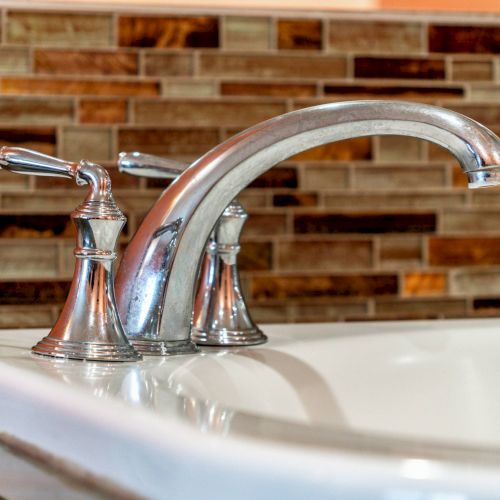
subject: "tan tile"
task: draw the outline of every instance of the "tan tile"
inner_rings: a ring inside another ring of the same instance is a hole
[[[29,177],[27,176],[17,175],[7,171],[0,169],[0,192],[10,191],[15,190],[23,190],[28,189],[29,185]],[[6,195],[2,193],[2,207],[4,204],[4,199]]]
[[[487,102],[490,101],[498,102],[500,99],[500,86],[487,86],[471,85],[469,93],[469,97],[471,101]],[[497,124],[497,122],[494,123]]]
[[[339,189],[348,187],[349,183],[349,170],[347,166],[337,166],[326,164],[317,164],[311,163],[304,165],[302,173],[302,181],[301,185],[303,189]]]
[[[422,237],[409,235],[401,236],[384,235],[380,237],[379,248],[379,260],[380,266],[384,269],[403,269],[419,267],[423,264],[423,252]]]
[[[41,212],[64,213],[68,214],[76,208],[83,200],[86,192],[85,188],[71,191],[72,181],[67,179],[61,179],[65,182],[60,184],[69,189],[67,191],[59,191],[55,192],[52,184],[53,178],[47,178],[47,182],[48,186],[43,186],[51,190],[47,192],[39,191],[35,193],[11,193],[2,195],[2,208],[9,210],[16,210],[31,211],[34,213]]]
[[[498,217],[500,217],[500,210],[473,210],[457,209],[449,210],[447,209],[443,211],[441,218],[441,228],[443,232],[450,233],[460,233],[495,232],[499,232],[498,223]]]
[[[136,101],[134,114],[136,123],[147,125],[153,124],[175,126],[196,126],[201,127],[220,126],[235,127],[252,125],[285,112],[286,110],[284,103],[240,102],[200,101],[193,102],[185,100],[165,101],[148,101]]]
[[[74,161],[78,161],[82,159],[87,159],[92,161],[111,160],[113,156],[111,140],[111,132],[109,129],[84,127],[86,128],[68,127],[63,130],[62,139],[63,139],[62,148],[62,156],[66,159]]]
[[[340,20],[330,22],[329,30],[330,34],[329,41],[329,47],[331,51],[369,53],[384,52],[405,54],[421,52],[424,48],[422,42],[421,34],[424,27],[418,23],[371,21],[354,21]]]
[[[57,277],[58,273],[58,252],[57,243],[51,242],[39,241],[34,246],[32,242],[22,241],[16,242],[12,241],[2,241],[0,245],[0,279],[43,278]]]
[[[25,74],[30,72],[31,67],[29,49],[22,47],[4,47],[0,49],[0,70],[1,74]]]
[[[452,61],[452,79],[456,81],[492,81],[494,78],[494,69],[492,60],[478,60],[472,59],[466,60],[458,59]]]
[[[279,49],[290,50],[321,50],[322,46],[322,23],[320,20],[302,19],[280,19],[277,24],[278,36],[277,44]]]
[[[428,272],[414,271],[405,273],[403,277],[403,285],[402,289],[403,295],[408,297],[415,296],[429,296],[444,295],[446,291],[447,281],[447,277],[445,273],[439,272]]]
[[[263,50],[267,50],[271,48],[271,27],[270,18],[264,17],[230,16],[224,18],[223,24],[224,30],[223,38],[224,48],[230,50],[246,50],[250,51]]]
[[[289,271],[324,270],[324,271],[361,268],[370,269],[373,265],[373,246],[371,240],[330,240],[300,241],[280,241],[278,244],[278,255],[279,269]]]
[[[144,71],[146,76],[189,76],[193,75],[194,69],[194,60],[192,54],[176,53],[147,52],[144,57]]]
[[[79,112],[78,114],[80,123],[98,123],[102,124],[121,123],[127,122],[127,112],[128,106],[126,100],[118,99],[82,99],[79,103]]]
[[[194,80],[185,80],[181,81],[167,81],[163,83],[163,88],[162,95],[166,97],[180,97],[195,98],[212,97],[217,96],[218,92],[217,86],[214,81]]]
[[[224,54],[207,53],[201,54],[200,63],[200,74],[206,76],[218,76],[226,78],[235,77],[280,78],[304,78],[305,76],[309,79],[318,78],[344,78],[346,74],[346,61],[344,57],[337,56],[260,55],[238,54]]]
[[[27,306],[9,305],[0,305],[0,328],[33,328],[52,327],[56,319],[55,311],[53,306],[47,306],[31,305]]]
[[[257,303],[253,302],[250,307],[252,317],[255,322],[259,324],[285,323],[289,322],[290,317],[287,305],[274,305],[276,304],[269,305]]]
[[[268,206],[268,197],[266,193],[261,190],[257,189],[250,189],[252,188],[243,190],[238,196],[238,200],[243,206],[247,210],[253,208],[262,208]]]
[[[366,301],[352,300],[339,300],[331,301],[319,300],[314,303],[312,298],[306,303],[299,303],[293,306],[294,318],[294,322],[326,322],[342,320],[351,317],[364,317],[368,315],[368,305]]]
[[[9,11],[6,25],[7,29],[7,42],[18,44],[34,44],[47,46],[92,47],[104,47],[112,45],[112,15],[84,14],[37,12],[23,12]]]
[[[463,269],[453,272],[450,279],[451,293],[457,295],[471,295],[484,296],[489,295],[494,296],[500,294],[500,272],[489,268],[475,269]]]
[[[380,299],[375,301],[375,317],[386,319],[404,319],[458,317],[462,317],[466,316],[466,301],[462,299],[451,299],[447,298],[441,299],[423,299],[406,299],[402,300],[386,299]]]
[[[402,136],[394,136],[389,135],[378,137],[378,148],[376,156],[376,162],[387,162],[396,163],[417,161],[423,159],[423,155],[424,141],[415,138]]]
[[[474,205],[485,206],[500,205],[500,189],[496,187],[490,187],[492,188],[485,189],[471,190],[472,198],[472,202]]]
[[[55,98],[28,98],[6,97],[0,97],[0,122],[7,124],[48,125],[52,126],[66,124],[73,122],[74,109],[72,101],[67,99]]]

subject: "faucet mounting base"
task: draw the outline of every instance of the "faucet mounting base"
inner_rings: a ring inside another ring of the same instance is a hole
[[[199,352],[199,350],[195,344],[189,340],[171,341],[164,341],[140,339],[129,338],[130,342],[137,351],[144,355],[163,356],[182,354],[191,354]]]
[[[222,330],[206,331],[193,328],[191,336],[194,342],[199,345],[216,346],[247,346],[263,344],[268,340],[261,330],[257,328],[250,330],[237,330],[239,331]]]

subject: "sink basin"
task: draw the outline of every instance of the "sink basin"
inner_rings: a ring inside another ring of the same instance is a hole
[[[424,321],[263,326],[270,343],[252,348],[218,349],[204,348],[201,354],[167,358],[149,357],[140,363],[91,363],[35,357],[27,349],[47,332],[41,330],[0,332],[0,431],[137,494],[156,498],[198,498],[332,498],[402,500],[500,499],[500,362],[500,319],[476,320]]]

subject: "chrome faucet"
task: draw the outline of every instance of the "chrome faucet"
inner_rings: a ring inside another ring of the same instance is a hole
[[[149,212],[128,246],[116,276],[116,287],[118,310],[131,343],[144,354],[171,354],[195,352],[196,348],[191,338],[194,291],[201,259],[211,232],[225,208],[250,182],[281,161],[310,148],[335,141],[370,135],[405,135],[428,140],[445,148],[455,155],[468,179],[470,188],[500,184],[500,140],[488,129],[463,115],[434,106],[398,101],[355,101],[327,104],[299,110],[265,121],[238,134],[213,149],[196,161],[169,186]]]

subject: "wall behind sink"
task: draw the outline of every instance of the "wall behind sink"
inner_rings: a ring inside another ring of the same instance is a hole
[[[110,167],[117,199],[129,218],[123,245],[166,184],[118,175],[112,165],[119,150],[137,150],[191,161],[225,138],[257,122],[291,110],[325,102],[370,98],[404,99],[441,105],[462,112],[500,132],[500,17],[347,13],[311,14],[305,18],[296,13],[250,14],[176,12],[153,15],[102,12],[54,12],[3,10],[0,52],[0,143],[28,147],[73,160],[85,157]],[[417,140],[395,137],[376,137],[346,141],[311,150],[293,158],[260,177],[240,196],[249,212],[241,259],[243,283],[256,320],[265,322],[442,317],[500,314],[500,194],[497,190],[467,191],[466,180],[453,158],[442,149]],[[68,181],[18,176],[0,171],[0,327],[51,326],[67,293],[73,267],[73,231],[67,215],[83,198],[83,192]]]

